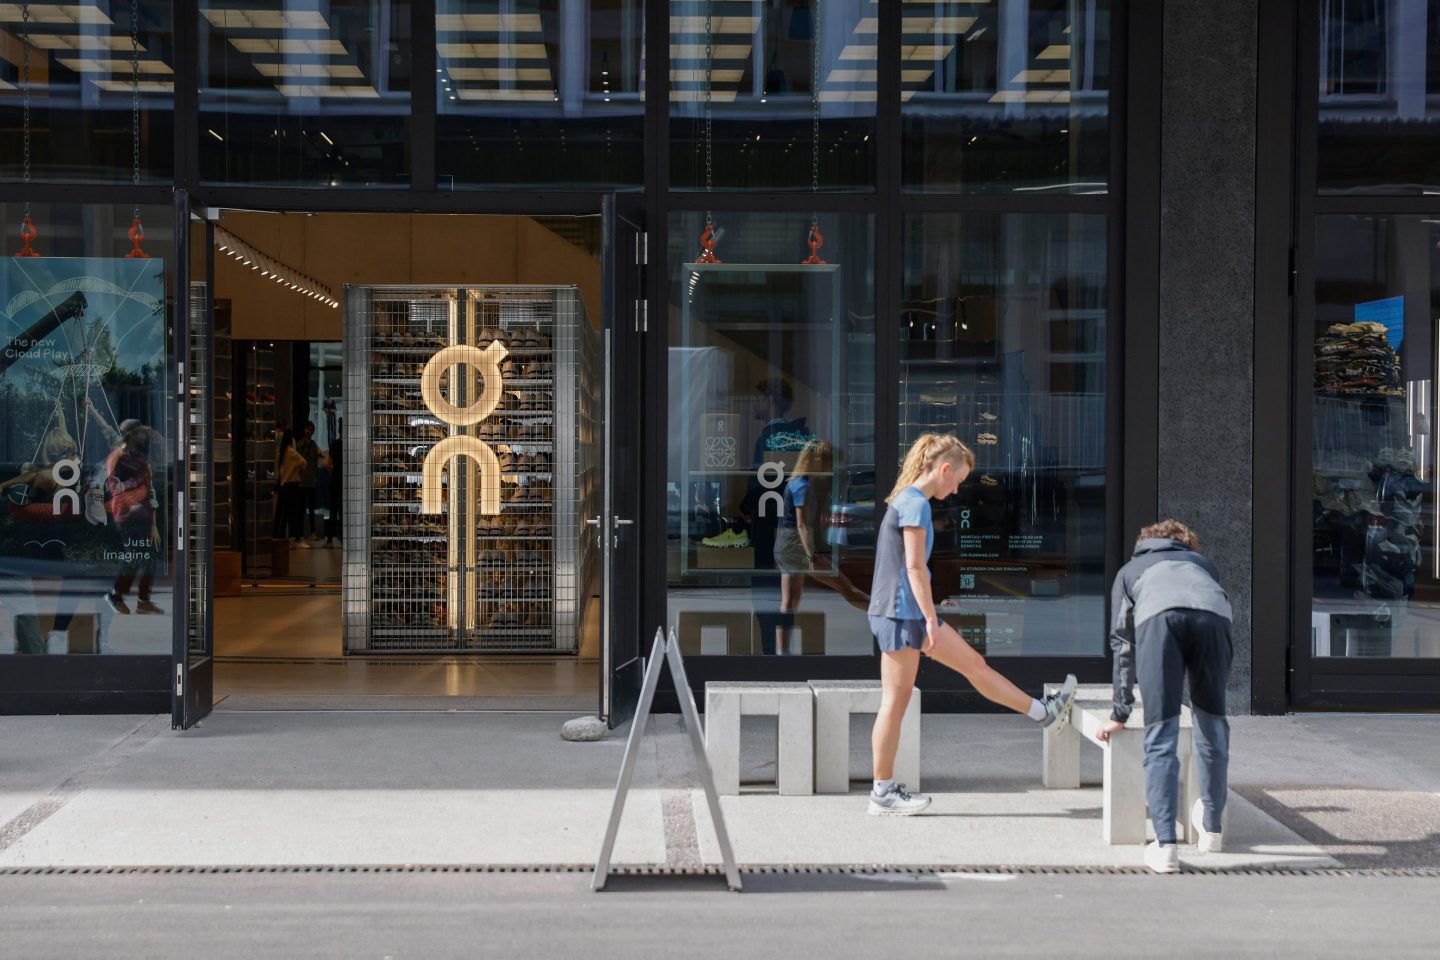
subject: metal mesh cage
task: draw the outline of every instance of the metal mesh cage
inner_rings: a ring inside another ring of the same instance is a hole
[[[582,608],[598,570],[598,554],[583,522],[598,502],[594,425],[588,420],[598,385],[593,334],[575,287],[406,287],[347,287],[345,342],[345,559],[342,571],[346,649],[351,652],[574,652]],[[485,410],[492,399],[485,378],[493,343],[502,347],[498,401],[478,422],[462,411]],[[442,349],[471,346],[467,361],[446,367],[429,363]],[[489,454],[498,468],[498,503],[486,504]],[[423,512],[427,484],[439,513]]]

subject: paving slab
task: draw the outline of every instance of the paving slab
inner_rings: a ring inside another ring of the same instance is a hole
[[[129,735],[149,718],[142,716],[113,715],[109,716],[34,716],[0,717],[0,824],[5,824],[55,790]]]
[[[578,745],[560,740],[557,716],[517,714],[236,714],[214,715],[203,727],[183,733],[161,733],[0,853],[0,865],[412,863],[593,863],[603,831],[624,743],[618,739]],[[639,758],[636,790],[631,796],[616,849],[616,863],[664,862],[665,852],[654,751]]]
[[[602,835],[628,730],[594,743],[566,743],[558,734],[567,714],[502,712],[220,712],[192,732],[172,732],[165,717],[0,717],[0,866],[395,863],[544,864],[593,862]],[[1022,716],[926,715],[922,747],[925,789],[935,800],[927,816],[871,819],[864,813],[869,776],[868,716],[852,717],[850,794],[785,798],[774,792],[775,720],[760,717],[741,726],[742,793],[722,805],[741,862],[826,864],[1133,865],[1140,849],[1101,841],[1100,750],[1083,750],[1081,789],[1052,791],[1040,787],[1040,730]],[[1212,866],[1440,866],[1440,763],[1428,746],[1440,732],[1440,718],[1246,718],[1236,718],[1227,850],[1194,863]],[[616,851],[615,863],[691,866],[719,859],[679,716],[654,717],[641,752]]]

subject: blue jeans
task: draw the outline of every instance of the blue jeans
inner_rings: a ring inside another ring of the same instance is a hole
[[[1180,766],[1177,750],[1180,722],[1178,716],[1152,724],[1147,724],[1144,741],[1144,758],[1147,800],[1158,843],[1175,844],[1177,814],[1188,816],[1190,811],[1178,811]],[[1200,792],[1204,808],[1204,827],[1207,832],[1220,832],[1228,785],[1229,724],[1225,716],[1208,713],[1192,706],[1194,737]]]

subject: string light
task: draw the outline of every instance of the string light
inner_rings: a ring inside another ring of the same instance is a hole
[[[259,272],[262,278],[270,279],[282,287],[315,299],[334,309],[339,309],[340,303],[329,287],[291,267],[271,258],[223,228],[217,226],[215,232],[217,249],[242,265]]]

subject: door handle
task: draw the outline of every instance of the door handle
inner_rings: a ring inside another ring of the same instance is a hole
[[[629,526],[633,525],[634,521],[630,519],[616,518],[613,520],[614,526]]]

